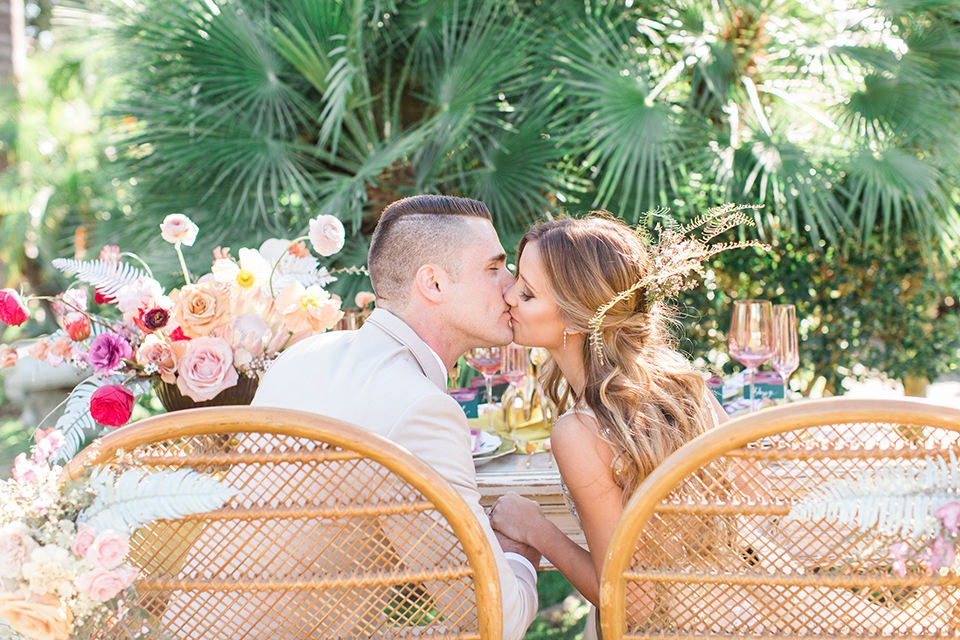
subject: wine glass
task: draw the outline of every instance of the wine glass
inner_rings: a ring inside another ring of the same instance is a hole
[[[773,316],[771,302],[764,300],[749,299],[735,301],[728,340],[728,349],[731,356],[746,367],[749,375],[750,393],[750,411],[752,412],[756,403],[755,384],[755,374],[760,365],[771,358],[773,354]]]
[[[492,376],[502,367],[502,347],[484,347],[469,350],[465,355],[465,360],[468,365],[481,373],[485,382],[486,398],[488,405],[488,432],[494,432],[493,421]]]
[[[773,306],[773,329],[774,349],[771,361],[771,365],[780,375],[783,381],[784,393],[784,400],[786,403],[788,396],[788,382],[790,375],[799,367],[799,360],[796,311],[795,306],[791,304]]]
[[[510,425],[510,438],[516,441],[516,424],[518,419],[515,414],[514,400],[518,397],[523,397],[520,390],[520,386],[527,374],[529,362],[527,348],[512,343],[502,348],[502,366],[501,373],[507,380],[514,390],[512,394],[505,394],[503,405],[505,417]],[[506,402],[507,397],[512,401]]]

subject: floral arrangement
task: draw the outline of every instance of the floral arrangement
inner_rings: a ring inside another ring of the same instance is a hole
[[[142,469],[85,471],[77,481],[65,479],[63,468],[49,463],[65,442],[62,432],[54,429],[39,431],[29,459],[23,453],[17,460],[12,479],[0,484],[0,635],[33,640],[64,640],[110,626],[130,638],[153,638],[158,632],[145,612],[128,607],[134,601],[133,585],[140,571],[128,562],[131,532],[155,519],[175,518],[219,508],[236,492],[213,479],[189,469],[148,473]]]
[[[258,249],[241,248],[235,258],[227,248],[215,248],[211,271],[194,281],[188,269],[181,247],[193,245],[200,229],[183,214],[171,214],[160,224],[161,237],[175,247],[183,273],[184,285],[167,293],[139,257],[108,244],[94,261],[56,259],[53,265],[78,279],[78,285],[53,298],[53,308],[62,330],[30,347],[29,357],[57,365],[66,362],[92,373],[92,377],[80,383],[68,399],[65,414],[56,425],[67,439],[60,455],[63,460],[75,455],[85,434],[99,425],[118,427],[129,421],[135,400],[153,384],[166,383],[196,402],[208,401],[246,379],[256,381],[284,349],[309,336],[333,328],[343,316],[341,299],[323,288],[336,279],[307,249],[306,240],[321,257],[333,255],[343,247],[345,235],[341,221],[327,214],[310,221],[308,235],[294,240],[269,239]],[[31,316],[25,299],[13,288],[0,290],[0,321],[18,327]],[[0,344],[0,366],[12,366],[18,357],[15,349]],[[356,303],[369,304],[373,294],[359,293]]]
[[[834,519],[876,542],[867,551],[879,552],[889,559],[893,571],[902,577],[909,571],[923,570],[945,575],[954,569],[957,545],[960,541],[960,468],[954,452],[950,450],[948,459],[938,456],[926,459],[921,467],[891,465],[856,478],[835,480],[824,484],[793,507],[788,518],[800,520]]]

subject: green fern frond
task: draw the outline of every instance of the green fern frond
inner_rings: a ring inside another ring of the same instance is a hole
[[[925,460],[923,467],[901,466],[884,467],[871,475],[840,479],[826,483],[808,495],[791,510],[787,518],[797,520],[812,520],[835,519],[862,532],[878,532],[883,535],[905,539],[916,540],[933,532],[937,521],[932,514],[946,502],[960,500],[960,476],[955,455],[951,450],[949,463],[940,456]]]
[[[220,507],[239,492],[191,469],[165,470],[150,474],[140,468],[123,472],[115,481],[110,470],[96,470],[90,480],[91,487],[97,495],[92,504],[80,514],[79,519],[99,530],[111,529],[117,532],[127,533],[151,521],[161,519],[173,519],[192,514],[210,511]]]
[[[127,263],[98,260],[86,261],[71,259],[57,258],[52,261],[53,266],[69,275],[75,275],[79,280],[89,283],[99,290],[104,296],[113,297],[124,286],[135,281],[139,278],[146,276],[146,272]]]

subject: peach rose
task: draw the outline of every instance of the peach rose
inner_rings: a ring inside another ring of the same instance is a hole
[[[171,297],[174,301],[172,314],[175,321],[186,337],[195,338],[208,335],[215,329],[231,321],[230,309],[227,299],[214,282],[201,284],[189,285],[184,287],[180,290],[171,292]]]
[[[360,308],[365,308],[371,303],[376,301],[376,295],[370,292],[362,291],[357,293],[355,297],[355,305]]]
[[[341,250],[345,241],[345,230],[341,221],[333,215],[321,215],[310,221],[308,237],[315,250],[322,256],[330,256]]]
[[[177,353],[170,345],[154,334],[149,334],[136,352],[136,360],[140,365],[152,364],[156,366],[162,380],[170,384],[176,383],[175,374],[177,366]]]
[[[15,579],[20,579],[23,561],[38,545],[29,534],[29,529],[23,522],[15,521],[0,528],[0,578]]]
[[[117,533],[109,529],[99,533],[89,547],[85,555],[86,559],[96,566],[108,569],[113,569],[120,565],[129,552],[129,539],[127,535]]]
[[[84,523],[78,523],[76,535],[70,548],[72,553],[79,558],[83,558],[87,552],[97,535],[96,528]]]
[[[137,571],[125,565],[115,570],[108,570],[98,567],[89,572],[80,575],[77,581],[78,586],[81,592],[86,594],[93,600],[99,602],[107,602],[116,596],[125,588],[134,582],[137,576]]]
[[[197,236],[199,229],[188,217],[182,214],[172,214],[165,217],[164,221],[160,226],[162,238],[173,245],[179,243],[189,246],[193,245]]]
[[[277,297],[276,304],[282,315],[285,326],[294,334],[311,330],[315,332],[321,332],[334,327],[343,318],[343,313],[340,309],[341,303],[339,296],[331,295],[321,287],[315,285],[305,288],[299,283],[294,283],[288,287]]]
[[[18,355],[16,350],[6,345],[0,345],[0,368],[9,368],[15,366],[18,360]]]
[[[61,606],[58,598],[47,595],[32,595],[28,597],[26,593],[19,591],[11,593],[0,593],[0,615],[14,631],[35,640],[69,640],[72,627],[72,615],[69,609]]]
[[[177,384],[180,392],[198,402],[212,399],[222,391],[237,384],[239,375],[233,365],[233,352],[231,347],[223,338],[209,337],[201,337],[190,341],[184,353],[178,361],[178,371]]]

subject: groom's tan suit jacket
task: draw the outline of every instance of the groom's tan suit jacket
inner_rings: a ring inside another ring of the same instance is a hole
[[[504,638],[520,640],[537,612],[537,597],[535,580],[518,560],[503,553],[481,508],[472,458],[468,422],[458,403],[446,393],[446,373],[436,355],[407,324],[386,310],[377,309],[359,331],[336,331],[309,338],[285,351],[263,378],[252,405],[306,411],[356,424],[396,442],[424,461],[450,482],[474,513],[491,543],[499,572],[503,606]]]

